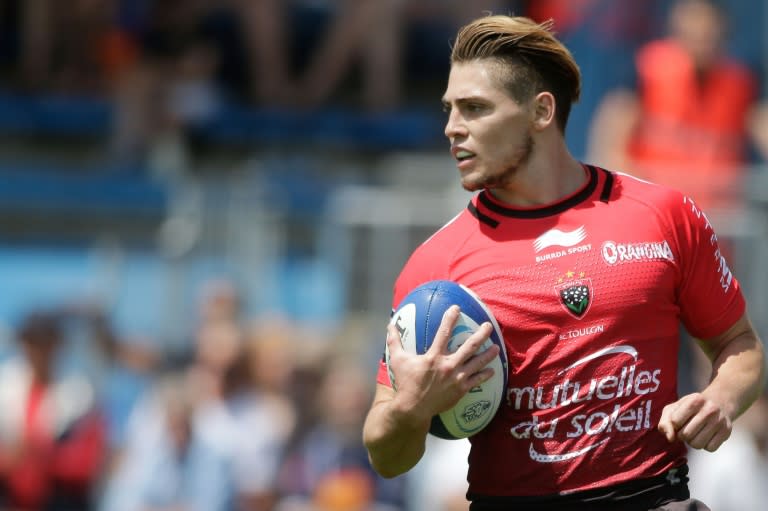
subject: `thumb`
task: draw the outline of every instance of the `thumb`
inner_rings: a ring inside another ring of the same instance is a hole
[[[386,343],[389,350],[391,356],[396,353],[403,351],[402,341],[399,333],[396,326],[392,323],[387,324],[387,330]]]

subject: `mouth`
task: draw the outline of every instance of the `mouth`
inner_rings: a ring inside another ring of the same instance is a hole
[[[463,168],[469,165],[476,156],[476,154],[471,152],[464,149],[459,149],[454,151],[453,152],[454,158],[457,160],[459,168]]]

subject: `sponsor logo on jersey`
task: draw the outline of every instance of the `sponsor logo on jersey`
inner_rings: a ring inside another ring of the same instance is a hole
[[[584,317],[591,306],[592,300],[592,284],[591,279],[585,277],[585,272],[577,273],[573,271],[568,271],[565,275],[559,278],[557,283],[554,287],[561,304],[568,313],[576,319],[580,319]]]
[[[533,241],[533,246],[536,254],[535,259],[536,263],[539,263],[560,258],[568,255],[586,252],[591,250],[592,247],[590,243],[579,244],[587,238],[587,232],[583,225],[571,231],[562,231],[558,229],[551,229],[540,236]],[[558,249],[547,252],[542,252],[551,247],[561,247]]]
[[[612,241],[606,241],[602,244],[601,251],[604,261],[610,265],[625,263],[655,261],[662,260],[671,261],[675,260],[674,254],[668,242],[665,240],[660,241],[629,243],[619,243]]]
[[[558,229],[551,229],[546,232],[534,240],[534,248],[536,253],[540,252],[545,249],[553,246],[570,247],[575,246],[586,238],[587,234],[583,225],[571,231],[562,231]]]
[[[529,418],[513,425],[509,431],[514,439],[529,442],[528,452],[531,459],[539,463],[555,463],[568,461],[582,456],[618,435],[636,434],[654,428],[651,418],[654,408],[654,395],[662,387],[661,368],[642,369],[638,367],[639,353],[635,347],[625,344],[601,349],[585,355],[558,372],[555,380],[539,385],[507,388],[507,405],[520,412],[527,411],[531,414]],[[582,377],[574,370],[609,357],[615,359],[616,364],[613,373]],[[558,439],[575,441],[574,448],[553,449],[552,441]],[[578,439],[589,439],[586,443]],[[573,407],[579,407],[575,413]]]

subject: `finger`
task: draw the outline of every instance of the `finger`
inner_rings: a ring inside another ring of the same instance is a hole
[[[677,431],[677,438],[687,443],[692,447],[699,449],[703,447],[711,438],[714,433],[714,429],[704,416],[699,415],[693,417]]]
[[[680,431],[696,414],[701,409],[705,402],[703,398],[700,394],[689,394],[675,402],[671,403],[664,407],[658,428],[666,437],[670,443],[676,439],[681,439]]]
[[[487,367],[477,372],[476,372],[466,379],[466,391],[478,386],[487,381],[494,375],[494,369],[490,367]]]
[[[697,449],[701,449],[707,446],[712,439],[713,439],[719,428],[717,423],[705,423],[703,424],[699,424],[695,427],[689,429],[687,426],[680,431],[678,435],[679,438],[684,441],[691,447]]]
[[[496,344],[492,344],[489,348],[481,353],[475,355],[465,362],[464,367],[465,371],[471,374],[481,371],[497,357],[500,349]]]
[[[473,334],[469,336],[465,342],[456,350],[456,357],[465,361],[476,355],[480,349],[486,342],[492,332],[492,325],[488,322],[483,322]]]
[[[458,320],[460,312],[460,308],[456,305],[452,305],[444,313],[439,327],[437,331],[430,347],[426,352],[431,352],[443,354],[448,352],[448,348],[453,330]]]
[[[661,417],[658,424],[657,429],[666,437],[667,441],[671,443],[676,440],[676,431],[670,419],[670,415],[671,415],[674,404],[669,404],[663,408]]]
[[[684,404],[675,406],[672,412],[669,417],[670,422],[676,431],[680,431],[690,420],[693,416],[696,411]]]
[[[704,448],[709,452],[713,452],[717,450],[730,436],[731,432],[731,428],[720,428],[711,439]]]
[[[717,407],[705,406],[689,422],[681,431],[680,437],[684,440],[692,447],[698,449],[706,448],[721,431],[726,431],[726,437],[730,435],[731,424],[728,420]]]
[[[657,428],[665,437],[670,444],[676,440],[676,432],[673,426],[668,421],[664,422],[660,421]]]
[[[700,394],[690,394],[670,404],[671,407],[669,417],[670,422],[676,431],[680,431],[697,413],[704,405],[705,401]]]
[[[387,324],[387,330],[386,343],[391,357],[396,354],[401,352],[404,350],[402,344],[399,332],[396,326],[392,323]]]

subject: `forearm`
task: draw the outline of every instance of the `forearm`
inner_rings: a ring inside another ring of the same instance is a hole
[[[746,410],[758,396],[765,383],[765,362],[762,344],[757,336],[750,333],[744,333],[727,343],[720,352],[712,356],[712,364],[713,368],[711,381],[701,393],[724,405],[724,409],[730,419],[734,420]]]
[[[377,401],[368,414],[363,430],[363,440],[369,454],[369,458],[374,469],[381,475],[385,477],[393,477],[405,473],[418,463],[424,453],[426,437],[429,427],[429,421],[418,419],[414,420],[405,416],[397,410],[394,400],[390,399]]]

